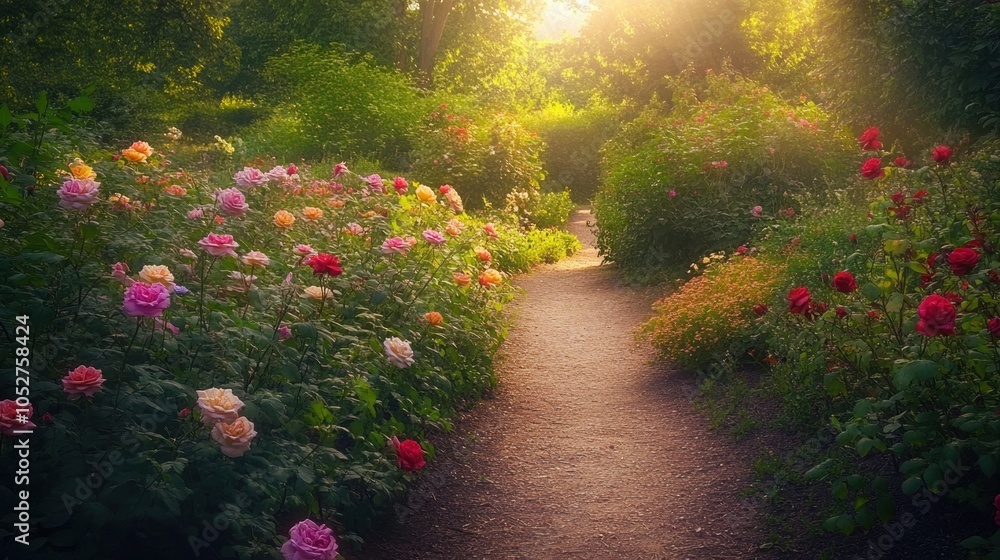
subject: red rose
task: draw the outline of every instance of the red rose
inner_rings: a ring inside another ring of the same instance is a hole
[[[737,249],[736,253],[739,255],[746,255],[749,251],[749,250],[746,246],[740,245]]]
[[[398,468],[410,472],[414,472],[418,471],[425,466],[425,462],[423,458],[424,452],[421,446],[415,440],[405,440],[401,442],[393,435],[392,442],[396,451]]]
[[[910,206],[903,205],[901,206],[889,208],[894,214],[896,218],[900,220],[904,220],[908,218],[911,210]]]
[[[880,314],[876,311],[875,310],[871,310],[867,312],[867,315],[871,320],[876,321],[880,319],[881,318]]]
[[[880,130],[876,127],[873,126],[864,131],[858,138],[858,142],[862,149],[867,151],[872,150],[879,150],[882,148],[882,144],[879,140],[880,136]]]
[[[759,304],[754,306],[753,310],[755,314],[759,317],[765,315],[768,310],[768,306],[765,304]]]
[[[943,296],[947,299],[953,304],[957,306],[961,304],[964,299],[962,295],[954,292],[946,292]]]
[[[954,274],[961,276],[966,275],[974,269],[980,260],[980,256],[976,249],[961,247],[952,251],[948,257],[948,262]]]
[[[994,337],[1000,338],[1000,317],[994,317],[989,319],[987,323],[987,327],[991,335]]]
[[[900,192],[896,192],[891,195],[891,199],[893,203],[897,206],[901,206],[905,202],[906,198],[904,193]]]
[[[326,274],[332,276],[338,276],[343,273],[343,269],[341,268],[339,258],[333,255],[325,253],[319,253],[309,258],[305,263],[313,269],[315,275],[321,275]]]
[[[1000,273],[998,273],[995,269],[991,269],[988,273],[988,277],[992,282],[996,283],[1000,283]]]
[[[953,154],[952,150],[948,146],[940,145],[935,147],[932,153],[933,160],[939,164],[945,164],[949,161]]]
[[[861,174],[864,178],[871,179],[875,179],[883,177],[885,175],[880,158],[870,158],[861,166]]]
[[[853,233],[849,235],[849,241],[853,244],[857,244],[858,242],[858,238],[856,234]]]
[[[913,162],[905,157],[899,157],[894,160],[895,165],[900,168],[908,169],[912,166]]]
[[[2,176],[5,181],[9,181],[9,177],[10,175],[8,169],[4,166],[0,165],[0,176]]]
[[[400,195],[406,195],[409,186],[407,181],[402,177],[396,177],[394,180],[393,185],[396,192]]]
[[[811,295],[809,291],[806,287],[800,287],[791,290],[787,296],[789,307],[789,311],[794,314],[805,314],[808,310],[811,299]]]
[[[848,271],[843,271],[835,274],[832,283],[834,288],[841,293],[851,293],[857,289],[857,285],[855,277]]]
[[[918,308],[919,320],[915,326],[918,333],[931,337],[941,335],[947,336],[955,333],[956,308],[948,299],[940,295],[932,294],[923,300]]]
[[[912,198],[915,204],[919,204],[923,202],[928,193],[926,190],[921,189],[914,194]]]
[[[838,318],[842,318],[846,317],[848,313],[846,309],[846,308],[838,306],[835,311]]]

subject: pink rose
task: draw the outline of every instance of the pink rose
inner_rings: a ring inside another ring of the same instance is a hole
[[[30,419],[34,412],[33,407],[30,403],[25,407],[21,407],[13,400],[8,400],[0,401],[0,434],[11,436],[15,435],[14,432],[18,430],[32,430],[37,426],[30,421]],[[18,413],[19,409],[23,411],[20,415]]]
[[[485,233],[491,238],[496,239],[498,236],[497,232],[493,223],[487,223],[482,228]]]
[[[285,341],[290,339],[293,335],[291,329],[286,325],[282,325],[276,330],[279,341]]]
[[[345,173],[350,171],[344,162],[342,162],[335,165],[333,169],[334,179],[341,177]]]
[[[297,166],[293,163],[292,163],[287,166],[286,170],[286,174],[289,176],[297,175],[298,174],[298,170]]]
[[[250,167],[244,167],[244,169],[238,172],[233,176],[233,180],[241,187],[247,189],[262,186],[268,183],[269,179],[263,172],[258,169]]]
[[[160,283],[148,284],[141,282],[134,282],[125,291],[123,303],[124,311],[131,316],[159,317],[163,311],[170,306],[170,291]]]
[[[671,199],[675,198],[677,195],[677,191],[673,189],[669,190],[668,194]]]
[[[63,183],[57,192],[60,198],[60,206],[68,209],[77,210],[86,210],[90,206],[98,202],[98,198],[100,183],[89,179],[70,179]]]
[[[310,245],[302,244],[298,244],[293,250],[294,253],[300,256],[308,256],[316,252]]]
[[[235,250],[240,245],[234,241],[233,236],[220,234],[211,233],[199,241],[198,245],[209,254],[215,257],[223,257],[228,256],[237,257]]]
[[[289,540],[284,543],[280,550],[284,560],[334,560],[337,556],[338,547],[335,539],[332,530],[324,525],[319,525],[311,520],[307,519],[293,526],[289,532]]]
[[[128,265],[123,262],[116,262],[112,267],[112,277],[120,282],[127,287],[131,285],[135,281],[127,276],[129,269]]]
[[[364,179],[372,190],[381,194],[385,194],[386,190],[383,180],[381,176],[377,174],[373,174],[364,178]]]
[[[68,398],[72,400],[78,398],[82,395],[90,397],[102,389],[104,381],[102,374],[102,370],[87,366],[81,365],[68,373],[62,380],[63,389],[69,396]]]
[[[757,206],[753,207],[751,211],[751,215],[756,218],[760,218],[763,214],[763,210],[762,206]]]
[[[279,182],[286,178],[289,174],[287,172],[286,168],[282,166],[276,166],[265,174],[269,181]]]
[[[199,208],[195,208],[187,212],[187,218],[194,220],[202,218],[204,215],[203,209]]]
[[[413,440],[405,440],[400,442],[397,437],[393,436],[392,441],[396,451],[397,457],[397,464],[400,469],[410,472],[414,472],[418,471],[425,466],[424,452],[419,443]]]
[[[446,238],[439,232],[435,230],[431,229],[427,229],[422,232],[423,237],[426,241],[432,245],[440,245],[446,243]]]
[[[241,216],[245,214],[249,208],[244,195],[238,188],[229,188],[224,190],[217,189],[215,192],[216,203],[221,213],[228,216]]]
[[[398,237],[393,237],[385,240],[381,247],[381,252],[384,254],[397,254],[404,255],[409,251],[410,246],[405,239]]]

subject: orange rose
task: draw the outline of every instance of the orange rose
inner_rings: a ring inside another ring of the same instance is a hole
[[[274,216],[273,223],[277,226],[281,228],[287,229],[291,227],[295,223],[296,219],[291,213],[285,210],[279,210]]]
[[[328,205],[334,208],[342,208],[346,205],[346,201],[339,199],[333,198],[326,201]]]
[[[164,189],[164,193],[176,196],[183,196],[187,194],[187,192],[185,188],[179,185],[172,185]]]
[[[146,162],[147,156],[143,153],[138,151],[131,148],[126,149],[122,150],[121,154],[123,158],[133,163],[142,163]]]
[[[464,228],[464,224],[458,220],[453,218],[448,223],[445,229],[446,233],[452,236],[459,236]]]
[[[427,323],[432,326],[437,326],[443,324],[443,317],[441,313],[434,311],[425,314],[424,318]]]
[[[503,276],[502,273],[494,269],[490,268],[485,270],[479,277],[479,283],[486,288],[491,288],[501,284],[503,280]]]
[[[488,250],[483,247],[479,246],[474,249],[475,252],[480,259],[489,263],[492,259],[492,255]]]
[[[313,207],[304,207],[302,210],[303,217],[308,221],[312,222],[318,220],[323,217],[323,212],[321,209]]]

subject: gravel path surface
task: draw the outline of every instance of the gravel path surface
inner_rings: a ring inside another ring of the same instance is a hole
[[[438,443],[440,459],[427,470],[395,522],[377,532],[353,559],[547,559],[551,558],[624,559],[729,559],[762,557],[759,547],[767,538],[741,510],[739,491],[750,483],[748,452],[708,429],[706,420],[693,410],[689,398],[693,390],[691,376],[653,364],[651,350],[635,340],[634,331],[649,315],[651,301],[660,291],[624,286],[611,269],[602,266],[587,222],[593,218],[586,209],[575,212],[569,229],[580,237],[587,249],[572,258],[517,279],[525,293],[514,306],[514,324],[500,361],[500,388],[495,395],[458,420],[456,433]]]

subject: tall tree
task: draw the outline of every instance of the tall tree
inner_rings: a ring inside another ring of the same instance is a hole
[[[418,69],[423,79],[429,80],[433,70],[435,58],[440,45],[447,21],[455,4],[455,0],[419,0],[419,5],[421,25],[420,34],[420,45],[418,59]]]

